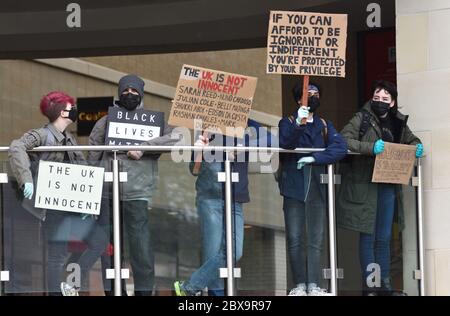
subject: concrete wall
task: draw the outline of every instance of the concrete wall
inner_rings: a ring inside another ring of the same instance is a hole
[[[258,79],[254,102],[252,108],[256,110],[275,115],[281,115],[281,84],[280,75],[268,75],[265,73],[266,69],[266,48],[250,49],[186,53],[141,55],[135,56],[122,56],[82,58],[85,60],[117,70],[130,73],[134,73],[148,79],[156,81],[171,86],[176,87],[183,63],[208,68],[257,77]]]
[[[404,112],[411,115],[409,125],[423,141],[427,156],[424,162],[425,188],[424,201],[424,213],[426,260],[427,265],[425,270],[427,295],[450,295],[450,214],[449,210],[450,200],[450,170],[448,163],[450,156],[450,108],[448,104],[450,96],[450,1],[440,0],[431,1],[411,0],[397,0],[396,4],[397,18],[397,47],[399,102],[403,107]]]

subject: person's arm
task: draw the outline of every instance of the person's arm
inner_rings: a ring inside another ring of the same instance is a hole
[[[98,121],[97,122],[94,127],[90,134],[89,139],[89,145],[92,146],[96,146],[105,145],[105,141],[106,127],[107,120],[106,116],[104,116]],[[100,161],[102,157],[103,153],[102,151],[88,151],[87,158],[88,163],[91,164],[96,164],[96,162]]]
[[[341,134],[347,142],[348,149],[353,152],[365,155],[372,156],[375,154],[373,152],[374,142],[365,142],[359,140],[359,132],[362,121],[363,114],[361,112],[357,112],[349,122],[343,129],[341,132]]]
[[[47,136],[38,130],[30,130],[23,135],[20,139],[13,140],[10,146],[8,154],[10,165],[13,173],[18,182],[20,188],[26,183],[33,183],[33,177],[31,171],[31,164],[29,156],[27,151],[39,146],[45,143],[45,137]]]
[[[145,142],[141,143],[141,145],[146,146],[172,146],[176,144],[178,142],[183,139],[183,135],[179,132],[175,131],[174,127],[165,123],[163,134],[162,136],[153,139]]]
[[[415,135],[412,132],[408,126],[406,124],[405,128],[404,135],[405,142],[403,143],[410,145],[415,145],[420,144],[422,143],[420,139]]]
[[[316,164],[324,165],[328,164],[332,164],[342,159],[346,156],[347,152],[347,144],[344,138],[337,132],[332,123],[329,120],[327,123],[327,146],[325,150],[321,152],[317,152],[312,154]]]
[[[147,141],[140,144],[142,146],[172,146],[176,144],[183,140],[183,134],[175,130],[175,128],[165,123],[163,134],[162,136]],[[130,151],[126,154],[132,159],[139,160],[144,154],[148,155],[152,155],[158,158],[161,154],[148,151],[147,152],[139,151]]]
[[[306,124],[302,125],[297,125],[297,124],[294,118],[288,118],[284,117],[286,118],[281,119],[279,123],[279,144],[281,148],[288,149],[294,149],[297,147],[297,143],[300,136],[306,129]]]

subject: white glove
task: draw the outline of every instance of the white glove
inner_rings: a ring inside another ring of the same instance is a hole
[[[304,157],[300,159],[299,159],[297,163],[297,169],[301,169],[307,164],[311,164],[315,162],[315,159],[312,157]]]
[[[311,108],[302,106],[298,109],[298,116],[296,120],[297,125],[301,125],[303,119],[307,119],[309,116],[309,109]]]

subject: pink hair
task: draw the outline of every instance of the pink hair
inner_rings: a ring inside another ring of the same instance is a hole
[[[42,114],[48,117],[49,121],[52,122],[56,120],[59,116],[61,111],[65,109],[68,103],[75,104],[74,98],[60,91],[53,91],[44,96],[41,100],[40,105],[40,109]]]

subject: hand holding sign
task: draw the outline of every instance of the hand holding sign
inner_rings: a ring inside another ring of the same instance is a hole
[[[139,159],[143,156],[143,152],[141,151],[128,151],[127,154],[128,157],[134,160],[141,160]]]
[[[298,117],[296,121],[297,123],[297,125],[302,125],[306,124],[308,116],[309,116],[309,107],[303,106],[301,106],[298,111]]]
[[[31,183],[25,183],[24,186],[23,192],[24,198],[29,199],[31,199],[33,195],[34,189],[33,183],[29,182]]]
[[[208,146],[209,144],[209,139],[206,134],[206,133],[203,135],[199,135],[199,137],[197,141],[195,142],[194,146]]]
[[[416,147],[416,158],[421,158],[423,155],[423,150],[424,152],[423,145],[421,144],[417,144]]]

